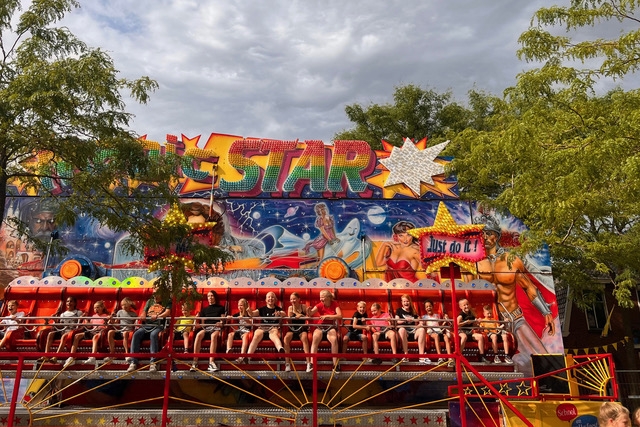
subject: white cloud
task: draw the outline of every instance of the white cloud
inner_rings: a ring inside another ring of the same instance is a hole
[[[425,1],[311,0],[232,1],[227,0],[85,0],[81,9],[70,13],[64,22],[79,37],[90,45],[107,50],[124,76],[130,78],[148,75],[158,81],[160,88],[145,107],[129,102],[128,109],[136,115],[132,128],[152,139],[163,141],[166,134],[207,135],[214,132],[279,139],[321,139],[328,143],[334,133],[350,126],[343,108],[355,102],[390,102],[395,85],[412,83],[444,92],[450,88],[461,102],[473,86],[498,94],[515,82],[516,74],[529,66],[516,59],[517,38],[528,27],[533,11],[549,2],[538,0],[524,3],[507,0],[478,1],[448,0]]]

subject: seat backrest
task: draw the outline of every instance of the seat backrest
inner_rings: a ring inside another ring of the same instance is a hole
[[[340,288],[335,291],[339,305],[341,309],[343,318],[350,325],[354,314],[357,310],[357,304],[361,301],[365,301],[364,290],[360,289],[346,288],[347,289]],[[368,304],[367,306],[367,313],[370,312]]]

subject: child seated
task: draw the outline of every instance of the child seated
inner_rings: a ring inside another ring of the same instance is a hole
[[[509,356],[509,350],[508,333],[504,328],[504,324],[498,322],[493,316],[493,311],[491,305],[485,305],[483,308],[483,314],[484,318],[480,321],[480,325],[486,333],[491,342],[494,355],[494,364],[502,363],[498,355],[498,341],[499,335],[502,339],[504,348],[504,361],[508,364],[513,364],[513,362]]]
[[[0,349],[5,349],[6,341],[9,336],[9,332],[13,331],[18,330],[20,322],[21,322],[20,318],[24,317],[25,313],[21,311],[18,312],[18,303],[16,300],[12,300],[7,302],[8,314],[0,321],[0,325],[2,325],[3,329],[0,333],[0,337],[3,337],[0,341]]]
[[[368,339],[367,334],[363,333],[363,331],[367,330],[366,320],[367,316],[366,309],[366,304],[363,300],[357,303],[357,309],[352,318],[352,322],[348,327],[348,331],[343,338],[342,353],[346,353],[349,341],[354,340],[361,341],[363,354],[367,354],[368,344]]]
[[[443,338],[445,345],[447,354],[451,354],[451,339],[452,335],[450,329],[444,327],[440,314],[434,312],[434,306],[432,301],[428,300],[424,302],[425,313],[423,316],[423,325],[426,329],[426,334],[432,338],[438,355],[442,355],[440,339]],[[449,359],[448,366],[453,367],[454,363],[453,359]],[[445,363],[443,358],[439,358],[437,364]],[[445,314],[443,319],[447,320],[448,316]],[[430,363],[428,358],[426,364]]]
[[[484,335],[474,328],[477,324],[476,317],[472,311],[468,299],[463,299],[459,301],[459,307],[461,311],[457,318],[458,326],[460,328],[459,332],[460,342],[460,349],[461,353],[465,347],[466,343],[470,338],[478,342],[479,360],[482,363],[491,363],[485,358],[484,339]]]
[[[339,350],[339,337],[336,325],[342,318],[342,311],[331,292],[327,289],[320,291],[320,302],[313,307],[308,309],[308,317],[318,315],[319,317],[316,323],[316,327],[312,336],[311,353],[317,353],[321,342],[325,337],[331,345],[331,353],[337,354]],[[340,366],[336,357],[333,357],[334,372],[340,372]],[[313,365],[308,363],[307,372],[312,372]]]
[[[379,354],[379,341],[383,341],[388,340],[393,354],[397,354],[397,335],[395,330],[391,326],[391,316],[387,313],[381,311],[381,306],[378,302],[371,305],[371,316],[367,322],[369,332],[372,333],[373,348],[374,354]],[[376,364],[382,363],[382,359],[375,359],[372,361]]]
[[[115,339],[122,340],[125,353],[128,353],[129,343],[133,334],[134,325],[138,316],[134,302],[130,298],[126,297],[121,300],[120,305],[121,309],[116,313],[115,317],[112,315],[109,322],[113,324],[114,328],[109,330],[107,335],[110,353],[115,353]],[[129,357],[125,358],[129,363]],[[107,361],[105,358],[105,364]]]
[[[191,315],[191,309],[188,303],[183,303],[181,306],[182,316],[176,319],[174,326],[174,340],[183,340],[184,350],[184,354],[189,353],[190,345],[190,336],[194,326],[195,320]]]
[[[290,296],[290,300],[291,304],[288,308],[287,316],[289,324],[288,326],[288,330],[284,337],[284,347],[286,352],[290,354],[291,348],[291,341],[295,339],[300,340],[305,354],[309,354],[310,345],[308,335],[308,327],[306,317],[306,313],[308,312],[308,308],[305,304],[301,303],[299,294],[297,292],[293,292]],[[291,359],[287,359],[285,363],[285,371],[287,372],[291,371]],[[307,356],[307,366],[311,363],[311,359]]]
[[[233,346],[233,341],[237,339],[242,339],[241,354],[245,354],[248,348],[251,329],[251,313],[248,302],[245,298],[241,298],[238,302],[238,313],[236,313],[232,316],[228,316],[231,330],[227,338],[226,353],[231,353]],[[236,363],[244,363],[244,357],[240,357],[234,361]],[[236,322],[230,322],[233,318]]]
[[[398,336],[402,344],[404,355],[408,354],[408,341],[416,341],[418,344],[418,351],[421,356],[425,354],[426,341],[425,328],[416,328],[419,323],[419,316],[410,296],[404,293],[401,297],[401,305],[396,311],[396,323]],[[423,357],[418,360],[422,363],[430,363],[429,359]],[[409,361],[404,357],[403,362]]]
[[[74,336],[78,331],[79,318],[85,314],[82,311],[77,309],[77,301],[75,297],[70,296],[61,302],[56,312],[53,316],[54,324],[54,330],[48,333],[45,346],[45,353],[48,353],[55,339],[61,339],[57,351],[59,353],[69,344],[73,343]],[[49,360],[53,363],[57,363],[57,358],[53,357]],[[42,357],[39,361],[46,361],[48,357]]]
[[[281,339],[280,326],[280,319],[286,315],[281,307],[277,305],[277,295],[273,292],[268,292],[265,299],[266,305],[255,310],[251,311],[251,316],[261,318],[258,322],[261,325],[255,329],[253,337],[247,352],[250,354],[255,353],[256,349],[266,333],[275,346],[277,351],[281,353],[285,352]]]
[[[94,313],[88,322],[91,326],[87,327],[84,333],[77,334],[74,338],[70,353],[75,353],[82,339],[92,340],[92,353],[97,353],[99,344],[101,339],[108,328],[107,324],[109,315],[106,310],[103,300],[101,300],[94,303]],[[96,358],[92,356],[82,363],[87,364],[96,364],[97,368]],[[74,358],[69,356],[64,366],[68,366],[74,362]]]

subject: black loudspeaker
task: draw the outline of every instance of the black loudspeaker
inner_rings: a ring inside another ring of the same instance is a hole
[[[566,362],[564,354],[546,354],[542,355],[531,355],[533,373],[535,377],[561,369],[566,368]],[[563,371],[555,374],[537,379],[538,385],[539,393],[562,394],[570,394],[570,389],[568,379],[567,371]]]

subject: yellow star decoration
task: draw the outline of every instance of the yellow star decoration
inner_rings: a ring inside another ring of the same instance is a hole
[[[478,260],[485,258],[484,246],[481,237],[484,224],[474,224],[460,225],[456,223],[444,203],[440,201],[433,226],[413,229],[407,231],[410,235],[419,239],[426,235],[444,236],[448,237],[461,238],[480,239],[480,252],[481,256]],[[438,270],[452,263],[456,264],[473,274],[476,274],[476,261],[470,261],[456,255],[451,254],[447,252],[438,257],[427,265],[426,269],[426,273],[430,273]],[[424,256],[425,249],[421,243],[421,251]]]
[[[208,419],[210,425],[214,425],[216,422],[215,418],[212,417]]]
[[[499,393],[504,395],[509,396],[509,392],[513,390],[509,387],[508,383],[501,383],[500,386]]]
[[[62,418],[59,418],[60,425],[66,425],[67,423],[67,422],[66,418],[60,417]]]
[[[188,425],[189,423],[189,418],[187,417],[186,416],[183,420],[183,425]]]
[[[229,418],[227,417],[223,417],[222,421],[224,425],[225,424],[229,424]]]
[[[359,425],[360,425],[362,421],[360,417],[359,417],[355,419],[355,423]]]
[[[464,394],[467,395],[468,395],[472,394],[473,391],[474,390],[469,387],[466,387],[464,390]]]
[[[319,424],[323,424],[324,419],[322,417],[318,417],[318,422]]]
[[[490,395],[491,393],[491,389],[490,391],[489,387],[485,386],[481,388],[482,394],[485,395]]]
[[[523,396],[521,395],[528,396],[529,394],[530,389],[531,391],[531,386],[528,385],[527,386],[523,380],[517,387],[518,389],[518,396]]]
[[[237,425],[242,425],[243,423],[243,422],[242,418],[238,417],[237,417],[235,421]]]
[[[202,422],[202,418],[198,417],[195,420],[195,424],[198,425],[200,425]]]
[[[91,425],[93,423],[93,419],[91,418],[86,418],[85,423],[86,421],[86,425]]]
[[[369,417],[368,422],[371,426],[374,422],[374,418],[373,417]]]

